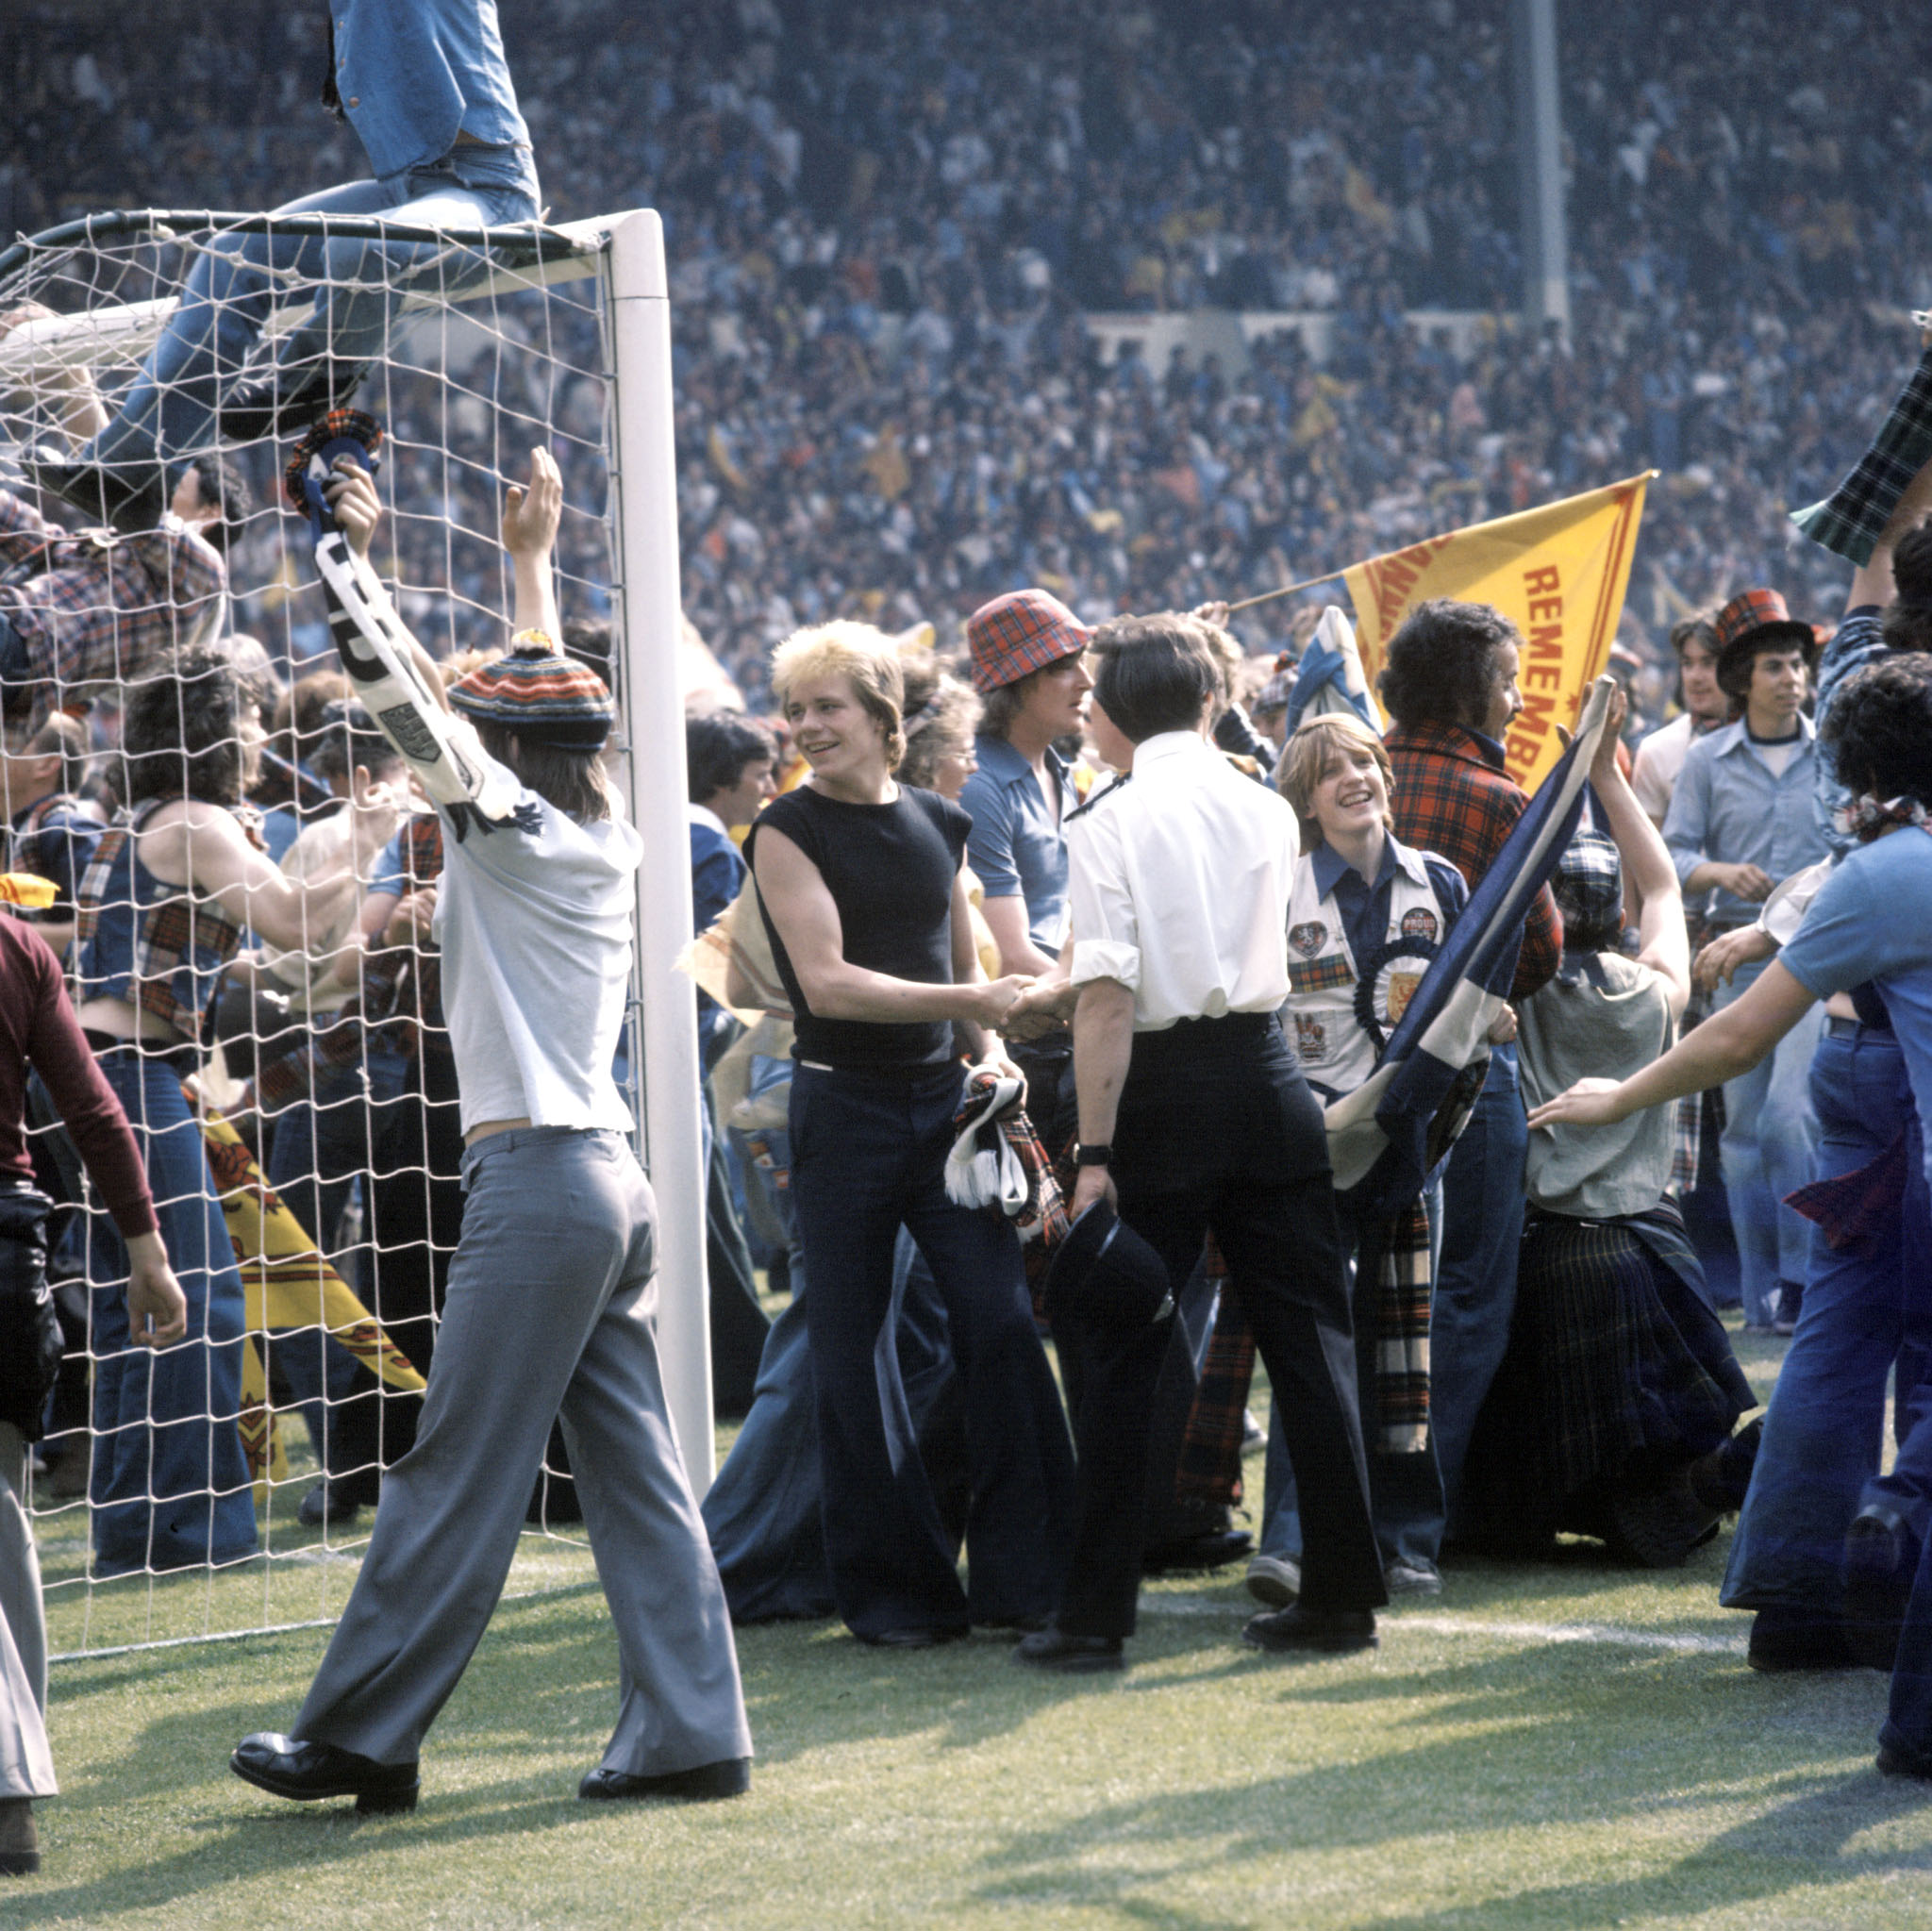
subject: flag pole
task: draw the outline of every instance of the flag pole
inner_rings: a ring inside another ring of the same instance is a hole
[[[1227,606],[1230,615],[1264,603],[1307,589],[1341,580],[1348,574],[1342,570],[1293,583]]]

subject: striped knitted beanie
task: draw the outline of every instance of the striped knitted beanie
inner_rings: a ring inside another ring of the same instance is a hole
[[[582,663],[541,646],[521,645],[508,655],[473,670],[448,691],[450,705],[474,720],[488,720],[532,741],[564,749],[594,752],[603,748],[614,721],[614,705],[605,683]]]

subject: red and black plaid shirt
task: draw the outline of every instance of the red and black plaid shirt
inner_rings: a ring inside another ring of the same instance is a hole
[[[1473,891],[1497,856],[1528,803],[1527,797],[1476,734],[1463,726],[1433,722],[1391,727],[1384,741],[1393,767],[1394,786],[1391,801],[1397,839],[1413,848],[1439,854],[1458,867]],[[1547,886],[1536,899],[1526,922],[1510,997],[1519,1001],[1552,980],[1561,960],[1562,920]]]

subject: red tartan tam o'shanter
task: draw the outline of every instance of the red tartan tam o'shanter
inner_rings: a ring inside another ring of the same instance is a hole
[[[1807,656],[1816,653],[1816,635],[1810,624],[1791,617],[1782,594],[1771,589],[1752,589],[1737,594],[1721,608],[1713,622],[1722,674],[1722,659],[1748,642],[1755,648],[1766,647],[1774,639],[1807,650]]]
[[[968,620],[966,632],[971,657],[971,680],[974,690],[984,695],[1082,651],[1093,634],[1064,604],[1045,591],[1029,589],[1002,595],[978,608]]]

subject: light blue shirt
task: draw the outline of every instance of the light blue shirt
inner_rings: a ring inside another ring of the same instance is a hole
[[[501,40],[495,0],[334,0],[337,92],[378,177],[386,179],[448,157],[460,131],[490,146],[529,146],[529,133],[519,108]]]
[[[1755,864],[1778,882],[1828,855],[1814,817],[1815,732],[1809,720],[1799,715],[1800,746],[1777,777],[1753,748],[1742,718],[1691,742],[1662,830],[1681,884],[1702,863]],[[1711,895],[1711,919],[1718,927],[1726,928],[1756,921],[1759,907],[1722,889]]]
[[[1907,826],[1851,850],[1820,889],[1795,936],[1782,949],[1779,961],[1805,989],[1820,999],[1874,981],[1892,1022],[1922,1118],[1932,1118],[1932,834]]]
[[[977,771],[967,780],[958,800],[974,820],[967,846],[968,861],[989,899],[1020,896],[1024,900],[1031,942],[1049,957],[1057,957],[1065,940],[1069,865],[1061,815],[1074,804],[1068,764],[1051,748],[1046,753],[1047,773],[1058,791],[1061,811],[1055,811],[1027,760],[1004,739],[983,735],[976,738]]]

